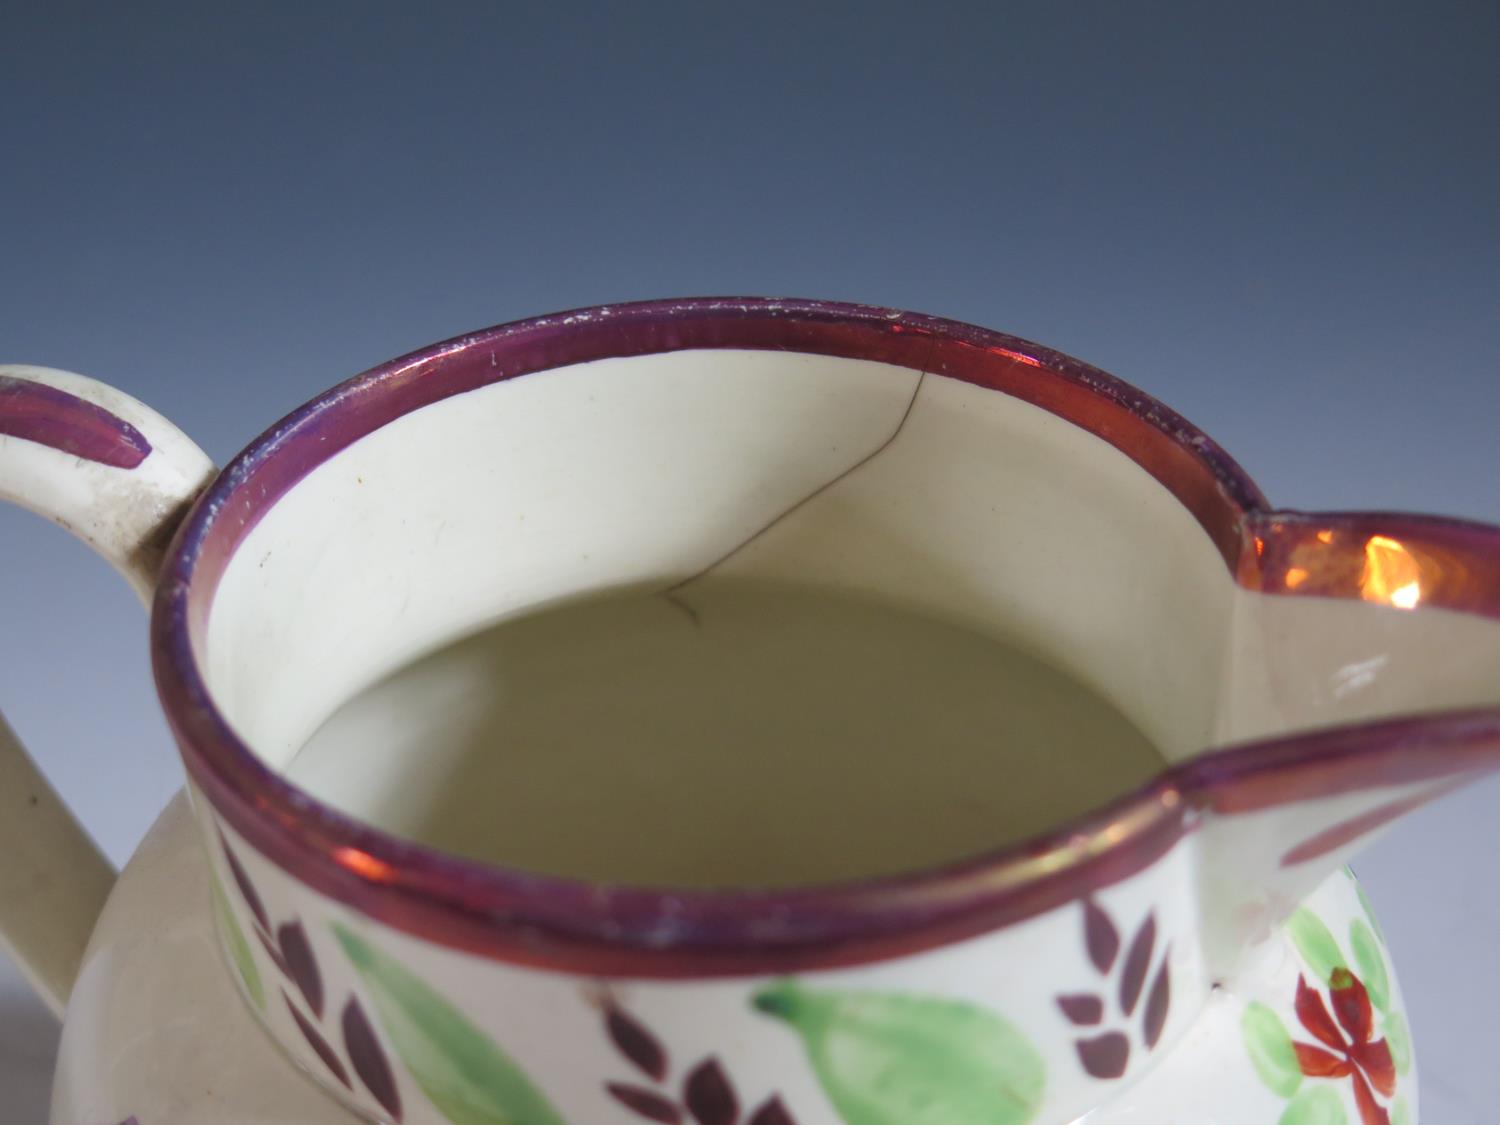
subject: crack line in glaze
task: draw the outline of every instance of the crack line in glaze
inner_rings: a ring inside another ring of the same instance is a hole
[[[900,416],[891,432],[874,448],[831,478],[784,509],[734,546],[697,571],[667,587],[661,593],[662,597],[688,614],[696,628],[701,625],[697,610],[680,596],[680,591],[719,567],[795,513],[867,465],[891,446],[905,427],[911,416],[931,365],[931,357],[936,347],[935,337],[929,349],[928,361],[918,373],[911,393]]]

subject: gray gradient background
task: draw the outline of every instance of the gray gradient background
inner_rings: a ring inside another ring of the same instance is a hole
[[[1031,337],[1093,362],[1165,399],[1229,447],[1277,503],[1302,507],[1407,507],[1500,521],[1497,362],[1500,345],[1500,5],[1489,3],[1286,5],[1160,4],[729,6],[701,2],[676,6],[261,4],[235,14],[211,5],[0,5],[0,357],[75,369],[115,383],[169,413],[219,461],[315,391],[388,357],[468,329],[564,307],[662,295],[748,293],[853,299],[949,315]],[[0,509],[0,701],[43,765],[111,855],[121,862],[180,780],[149,686],[142,614],[118,579],[65,534],[24,513]],[[1383,915],[1408,996],[1430,1125],[1492,1122],[1500,1094],[1494,1011],[1500,1003],[1500,886],[1488,857],[1500,845],[1500,781],[1413,816],[1358,864]],[[0,964],[0,1120],[40,1124],[56,1030]]]

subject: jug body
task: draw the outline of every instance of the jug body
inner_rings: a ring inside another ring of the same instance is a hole
[[[218,949],[212,911],[203,907],[213,894],[186,797],[179,797],[162,816],[124,873],[90,947],[61,1045],[52,1119],[54,1125],[126,1121],[164,1125],[351,1125],[361,1117],[335,1104],[290,1066],[239,998]],[[1234,984],[1214,989],[1185,1036],[1134,1082],[1098,1080],[1098,1103],[1084,1119],[1089,1125],[1133,1125],[1140,1121],[1189,1121],[1203,1125],[1257,1125],[1284,1120],[1345,1120],[1363,1125],[1354,1084],[1363,1082],[1395,1123],[1417,1121],[1417,1080],[1406,1027],[1406,1006],[1372,914],[1352,877],[1340,870],[1300,904],[1297,920],[1284,928],[1263,915],[1260,957]],[[682,1082],[705,1061],[688,1041],[665,1039],[653,1013],[637,1012],[627,991],[594,1008],[584,1043],[604,1045],[599,1080],[615,1092],[618,1107],[600,1121],[654,1120],[674,1113],[690,1121]],[[1100,1039],[1119,1026],[1117,990],[1084,954],[1076,959],[1078,991],[1059,995],[1059,1015],[1082,1042]],[[723,1084],[738,1100],[741,1119],[751,1119],[764,1089],[748,1084],[738,1061],[714,1056]],[[1335,1004],[1330,981],[1340,967],[1359,979],[1371,1001],[1368,1026],[1358,1005]],[[782,1102],[759,1120],[810,1120],[807,1106]],[[338,1019],[328,1019],[326,1046],[344,1060]],[[374,1075],[379,1067],[362,1055],[363,1072]],[[1087,940],[1077,917],[1076,946]],[[360,1082],[351,1061],[345,1072]],[[146,1057],[153,1066],[129,1065]]]

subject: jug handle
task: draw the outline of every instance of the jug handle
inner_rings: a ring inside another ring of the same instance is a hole
[[[159,414],[119,391],[79,375],[36,366],[0,365],[0,497],[49,518],[82,539],[119,571],[147,605],[172,534],[194,500],[216,474],[212,462],[189,438]],[[95,923],[115,878],[113,867],[63,803],[0,715],[0,913],[0,943],[53,1011],[62,1014]]]

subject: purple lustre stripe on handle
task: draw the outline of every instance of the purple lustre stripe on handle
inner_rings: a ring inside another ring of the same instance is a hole
[[[41,383],[0,375],[0,434],[34,442],[95,462],[122,469],[135,469],[151,452],[152,446],[136,428],[97,405],[61,390]]]

